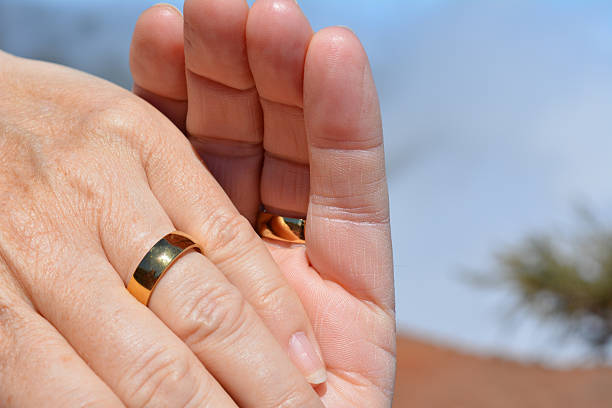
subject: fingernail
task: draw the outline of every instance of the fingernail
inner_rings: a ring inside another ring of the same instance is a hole
[[[324,383],[327,379],[325,367],[321,359],[306,334],[302,332],[298,332],[293,335],[289,342],[289,354],[291,358],[304,375],[307,381],[311,384],[315,385]]]
[[[175,13],[182,16],[182,12],[175,6],[171,4],[162,2],[154,5],[156,7],[163,7]]]

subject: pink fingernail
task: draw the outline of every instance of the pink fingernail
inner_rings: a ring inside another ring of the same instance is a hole
[[[289,354],[291,358],[304,375],[307,381],[311,384],[316,385],[324,383],[327,379],[325,367],[321,359],[317,353],[311,342],[304,332],[296,332],[291,338],[289,342]]]

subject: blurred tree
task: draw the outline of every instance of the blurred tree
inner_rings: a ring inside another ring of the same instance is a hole
[[[612,341],[612,230],[607,229],[587,212],[582,213],[586,228],[580,233],[566,239],[561,235],[541,235],[528,237],[521,245],[497,254],[496,259],[499,274],[495,276],[495,281],[508,285],[518,294],[518,306],[534,312],[544,320],[552,320],[558,322],[571,334],[581,336],[601,358],[606,358],[607,345]]]

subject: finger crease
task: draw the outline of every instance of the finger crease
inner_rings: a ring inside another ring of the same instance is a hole
[[[202,153],[224,157],[254,157],[261,156],[263,152],[263,146],[261,142],[255,143],[241,141],[224,139],[192,133],[188,137],[191,142],[198,153]]]
[[[187,67],[187,71],[199,79],[210,82],[213,85],[218,87],[227,89],[231,91],[252,92],[257,92],[256,86],[253,84],[252,86],[245,88],[241,88],[230,85],[231,84],[224,83],[214,79],[198,73]]]
[[[310,167],[310,164],[297,161],[293,159],[279,155],[279,154],[268,151],[264,152],[266,158],[269,158],[274,160],[281,161],[293,166],[297,166],[305,168],[307,171]]]
[[[266,102],[271,104],[278,105],[289,108],[298,109],[303,112],[303,106],[301,106],[293,104],[289,104],[282,102],[272,100],[264,97],[260,95],[259,97],[262,102]]]

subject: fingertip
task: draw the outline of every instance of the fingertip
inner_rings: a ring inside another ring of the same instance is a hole
[[[305,61],[305,85],[314,85],[322,79],[329,81],[335,81],[340,84],[359,79],[358,74],[370,66],[368,57],[359,39],[350,28],[342,26],[335,26],[322,29],[313,36]]]
[[[352,29],[346,26],[333,26],[322,29],[315,34],[311,42],[308,54],[308,59],[332,55],[336,56],[337,60],[329,60],[327,65],[337,62],[356,62],[362,65],[368,62],[368,57],[360,40]]]
[[[308,382],[313,385],[319,385],[327,381],[327,374],[325,366],[312,341],[304,332],[297,332],[290,337],[288,350],[290,357],[298,368],[303,374]]]
[[[246,23],[249,11],[249,4],[244,0],[186,0],[184,4],[184,22],[186,63],[187,69],[196,74],[236,89],[246,90],[253,86],[253,79],[248,64],[245,39]]]
[[[309,130],[309,140],[312,146],[327,148],[342,148],[367,149],[378,146],[382,141],[379,102],[367,54],[360,41],[353,31],[345,27],[329,27],[316,33],[311,42],[306,59],[304,78],[304,111]]]
[[[183,18],[179,10],[171,5],[162,3],[153,6],[143,12],[138,19],[135,27],[130,50],[130,66],[134,81],[140,88],[161,96],[177,100],[186,100],[187,94],[185,75],[184,71]]]
[[[162,11],[169,13],[171,13],[182,16],[181,12],[177,7],[173,5],[168,3],[161,2],[152,6],[150,9],[165,9]]]
[[[258,0],[254,4],[249,13],[247,25],[247,41],[249,61],[259,93],[265,99],[293,106],[302,106],[302,97],[304,62],[308,46],[313,33],[310,23],[294,0]]]

